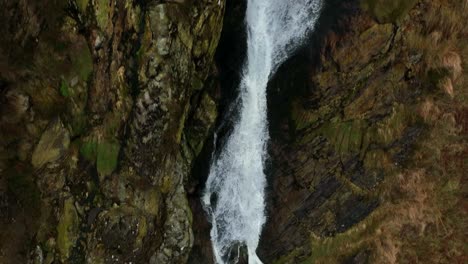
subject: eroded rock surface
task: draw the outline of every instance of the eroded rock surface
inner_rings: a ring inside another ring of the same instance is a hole
[[[460,40],[467,32],[455,21],[467,16],[459,11],[468,7],[455,1],[330,1],[321,20],[331,22],[327,28],[319,28],[313,41],[321,43],[307,48],[283,67],[272,82],[270,90],[271,156],[270,201],[268,205],[268,220],[261,239],[259,255],[267,263],[452,263],[464,258],[462,236],[451,236],[449,247],[444,245],[446,238],[433,230],[443,223],[452,223],[446,231],[457,233],[461,226],[456,219],[466,218],[467,214],[451,211],[461,205],[461,193],[449,191],[444,186],[450,182],[462,182],[463,168],[455,168],[446,172],[444,159],[453,165],[462,160],[450,156],[466,154],[466,142],[460,139],[466,132],[466,82],[454,80],[454,70],[459,60],[451,57],[454,50],[460,57],[467,52],[466,41]],[[457,83],[459,99],[452,99],[450,83]],[[445,67],[448,57],[452,58],[451,70]],[[457,253],[449,253],[451,247],[457,248]],[[455,107],[443,107],[447,103]]]
[[[2,104],[1,109],[0,163],[2,196],[2,227],[10,231],[0,234],[0,263],[148,263],[185,263],[193,245],[192,214],[188,204],[185,188],[191,168],[213,126],[217,116],[217,73],[213,60],[223,23],[224,1],[100,1],[46,1],[40,4],[25,0],[16,3],[1,1],[1,18],[6,26],[2,28],[0,70]],[[16,52],[20,45],[27,53]]]

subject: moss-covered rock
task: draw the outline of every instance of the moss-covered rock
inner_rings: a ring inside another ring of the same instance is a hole
[[[70,139],[68,131],[65,129],[63,124],[60,119],[51,122],[47,128],[42,135],[32,155],[31,163],[35,168],[39,168],[47,164],[47,163],[56,161],[64,155],[65,155],[70,144]]]
[[[195,112],[191,118],[190,123],[185,133],[188,141],[189,145],[193,151],[195,156],[199,155],[204,145],[205,140],[209,133],[212,129],[216,120],[218,114],[217,110],[217,106],[213,99],[205,92],[201,97],[199,104]]]
[[[68,85],[65,81],[61,80],[63,81],[61,82],[59,90],[61,95],[65,97],[69,97],[70,95],[70,93]]]
[[[90,141],[86,140],[87,141],[82,142],[80,149],[80,154],[87,160],[93,163],[96,161],[97,155],[97,148],[98,144],[97,141],[89,140]]]
[[[101,29],[105,29],[107,25],[109,18],[110,14],[110,7],[111,5],[108,0],[99,0],[94,2],[95,13],[97,24]]]
[[[116,143],[107,142],[103,141],[97,144],[97,155],[96,162],[97,170],[100,176],[103,177],[110,175],[116,168],[118,163],[118,157],[120,149],[120,145]]]
[[[221,32],[225,1],[146,1],[73,0],[69,1],[46,1],[39,4],[33,1],[0,4],[0,20],[5,26],[0,29],[0,66],[0,175],[8,171],[8,180],[0,179],[0,190],[8,189],[8,193],[0,195],[0,221],[23,232],[8,249],[3,250],[4,241],[10,234],[0,235],[1,248],[0,263],[34,263],[111,263],[122,262],[145,263],[161,257],[164,263],[182,263],[187,260],[193,241],[191,226],[192,218],[184,187],[194,161],[212,130],[217,114],[216,99],[212,94],[217,81],[213,58]],[[188,145],[184,137],[191,136],[191,155],[183,157],[180,150]],[[44,213],[37,217],[23,211]],[[28,169],[19,174],[18,164]]]
[[[75,209],[74,200],[72,197],[64,198],[62,209],[61,207],[59,221],[57,227],[57,247],[60,254],[60,258],[62,262],[67,262],[67,259],[70,257],[72,248],[73,248],[79,236],[79,220],[78,215]]]

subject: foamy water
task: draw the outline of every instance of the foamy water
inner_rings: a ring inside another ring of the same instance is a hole
[[[320,13],[322,0],[248,0],[246,19],[247,31],[247,57],[243,69],[243,75],[240,85],[240,104],[238,108],[239,118],[235,122],[233,130],[219,155],[214,157],[212,163],[203,198],[203,203],[213,225],[211,235],[215,256],[217,263],[228,263],[227,257],[235,245],[243,244],[247,245],[250,264],[262,263],[256,254],[256,249],[259,243],[262,228],[266,220],[265,211],[265,196],[266,178],[264,172],[264,167],[266,156],[266,146],[268,139],[266,90],[268,82],[281,64],[298,48],[313,30]]]

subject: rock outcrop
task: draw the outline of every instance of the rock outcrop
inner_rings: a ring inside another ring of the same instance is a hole
[[[224,1],[213,0],[193,1],[96,1],[82,0],[37,2],[23,0],[18,2],[4,1],[0,4],[2,27],[0,67],[1,93],[0,165],[2,194],[1,199],[1,216],[2,230],[0,259],[0,263],[61,263],[185,263],[193,245],[192,214],[188,204],[185,188],[192,167],[214,125],[217,114],[217,72],[213,60],[223,23]]]
[[[283,66],[270,86],[271,156],[270,201],[268,205],[268,220],[261,239],[259,254],[265,263],[456,263],[467,256],[463,252],[463,228],[458,219],[466,219],[466,214],[461,207],[465,169],[458,166],[466,155],[467,146],[462,137],[466,136],[467,91],[465,82],[460,78],[462,65],[460,59],[467,55],[466,28],[458,23],[466,18],[467,5],[458,1],[366,1],[330,1],[324,12],[321,26],[312,40],[313,44]],[[446,245],[449,233],[451,245]]]

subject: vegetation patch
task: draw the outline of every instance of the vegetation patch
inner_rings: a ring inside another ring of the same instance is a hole
[[[97,168],[99,175],[103,176],[107,176],[111,174],[116,168],[118,163],[118,155],[120,150],[120,146],[118,143],[104,142],[99,143],[97,147]]]
[[[89,0],[78,0],[77,3],[77,4],[81,11],[85,11],[87,6],[89,2]]]
[[[369,12],[381,23],[393,23],[397,22],[403,18],[408,12],[418,1],[416,0],[363,0],[361,2],[363,9]]]
[[[96,3],[97,3],[96,10],[96,18],[98,26],[102,29],[106,28],[107,23],[109,18],[110,7],[109,4],[110,4],[108,0],[97,0]]]
[[[81,80],[87,80],[93,69],[93,63],[91,53],[89,50],[88,46],[81,42],[79,48],[77,48],[76,54],[72,54],[72,58],[73,70],[74,73],[78,74]]]
[[[61,83],[60,87],[59,91],[60,89],[60,94],[64,97],[69,97],[70,95],[68,84],[67,85],[66,81],[62,80]]]
[[[379,199],[379,207],[363,220],[343,232],[329,237],[319,236],[320,232],[311,229],[310,244],[309,257],[297,254],[301,246],[278,259],[278,263],[357,263],[466,263],[466,234],[467,218],[464,199],[468,189],[464,180],[467,151],[468,98],[466,64],[464,58],[468,57],[467,27],[459,22],[468,20],[468,2],[444,0],[401,1],[379,0],[363,0],[361,5],[382,23],[402,23],[394,27],[397,32],[390,50],[382,56],[391,58],[374,62],[375,69],[362,87],[358,88],[357,99],[351,98],[352,107],[347,108],[342,118],[338,113],[335,118],[325,122],[304,137],[312,137],[320,133],[342,154],[357,149],[365,150],[360,157],[366,172],[382,172],[384,178],[369,191],[368,195]],[[307,114],[313,117],[314,112],[293,104],[293,119],[309,121]],[[344,70],[344,77],[356,83],[353,70]],[[358,41],[352,47],[367,49],[366,42]],[[350,48],[343,40],[343,46],[339,47],[348,53]],[[399,162],[401,152],[405,156],[404,163]],[[327,87],[327,83],[319,82],[319,88]],[[402,19],[409,12],[411,19]],[[369,29],[369,25],[364,25],[361,30]],[[417,10],[409,10],[417,3]],[[340,89],[349,88],[343,85]]]
[[[69,198],[64,201],[62,212],[57,228],[57,246],[59,250],[61,257],[62,261],[66,261],[70,256],[70,252],[75,243],[77,239],[77,235],[79,227],[79,222],[78,215],[76,211],[74,206],[74,202],[73,198]]]
[[[91,141],[86,141],[82,143],[80,150],[81,155],[88,161],[93,163],[96,161],[97,155],[97,142],[93,140],[89,140]]]

